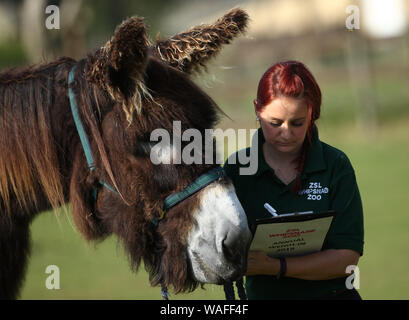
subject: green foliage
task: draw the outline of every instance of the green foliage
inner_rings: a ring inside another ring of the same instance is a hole
[[[144,1],[122,0],[110,1],[90,0],[85,3],[93,12],[88,30],[92,33],[93,37],[110,37],[117,26],[126,19],[132,16],[144,17],[146,23],[149,27],[152,39],[154,39],[156,35],[160,30],[161,20],[162,15],[167,12],[168,9],[173,7],[178,4],[181,0],[154,0]]]
[[[20,43],[10,40],[9,40],[5,42],[0,42],[0,69],[3,69],[11,67],[15,67],[27,63],[27,57],[24,49]]]

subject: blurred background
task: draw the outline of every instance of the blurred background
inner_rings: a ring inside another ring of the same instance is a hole
[[[245,0],[241,1],[225,0],[118,0],[114,1],[98,0],[0,0],[0,70],[52,60],[60,56],[84,57],[86,53],[101,46],[111,37],[116,26],[129,16],[143,16],[150,29],[151,38],[165,38],[201,23],[211,23],[235,6],[247,10],[251,20],[247,34],[223,50],[219,56],[210,63],[206,73],[195,76],[194,81],[207,92],[232,119],[223,118],[217,127],[223,128],[257,128],[253,108],[253,104],[259,79],[267,68],[278,61],[291,59],[304,62],[316,77],[323,94],[322,114],[318,124],[321,140],[343,150],[350,158],[355,170],[363,201],[365,222],[365,243],[364,254],[359,263],[360,279],[359,292],[364,299],[409,299],[409,212],[408,208],[409,154],[409,36],[408,32],[409,0]],[[37,217],[32,226],[32,254],[21,299],[160,299],[160,288],[151,288],[143,265],[136,275],[130,272],[125,256],[113,237],[97,245],[85,243],[75,229],[69,215],[61,214],[58,220],[51,211]],[[170,299],[224,299],[223,289],[218,286],[208,285],[189,294],[172,295]],[[57,265],[60,270],[60,290],[48,290],[45,285],[47,265]],[[60,17],[59,29],[47,29],[45,22],[52,14],[45,11],[48,5],[58,5]]]

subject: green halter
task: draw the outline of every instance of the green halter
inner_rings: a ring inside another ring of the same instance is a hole
[[[198,177],[198,178],[185,188],[179,192],[172,194],[165,198],[162,213],[159,219],[153,219],[152,222],[157,226],[158,221],[162,219],[167,210],[171,208],[189,197],[202,189],[213,182],[224,176],[225,176],[225,172],[222,167],[214,168]]]
[[[71,86],[75,79],[75,75],[76,65],[74,65],[69,74],[68,81],[68,89],[71,109],[74,120],[81,142],[86,158],[90,171],[93,171],[95,168],[95,161],[92,153],[91,146],[80,118],[80,116],[74,93]],[[104,186],[114,193],[118,193],[114,188],[102,180],[99,180],[100,184]],[[96,186],[93,192],[94,200],[96,200],[97,196],[97,190]]]

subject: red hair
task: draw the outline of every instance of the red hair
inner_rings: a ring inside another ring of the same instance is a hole
[[[293,98],[302,99],[306,102],[308,110],[308,119],[307,136],[304,142],[300,156],[295,160],[297,163],[297,177],[292,187],[292,191],[299,191],[301,187],[301,174],[304,167],[307,151],[310,144],[315,126],[315,121],[319,118],[322,100],[321,91],[313,75],[303,63],[296,61],[285,61],[276,63],[266,71],[260,80],[257,93],[257,99],[254,101],[256,110],[261,111],[276,98],[284,96]]]

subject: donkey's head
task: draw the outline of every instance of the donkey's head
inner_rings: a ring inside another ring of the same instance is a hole
[[[220,50],[221,46],[228,43],[245,29],[247,21],[247,13],[235,8],[212,25],[197,27],[168,39],[151,44],[147,36],[147,30],[141,18],[131,18],[120,25],[111,39],[105,46],[78,63],[73,88],[77,94],[83,117],[87,124],[93,152],[96,158],[95,170],[91,171],[87,168],[81,146],[77,150],[73,180],[71,184],[71,200],[75,222],[87,239],[102,239],[112,233],[118,235],[130,257],[131,265],[136,269],[142,260],[150,274],[152,284],[172,285],[177,292],[195,289],[198,283],[221,283],[234,280],[246,270],[247,252],[251,236],[245,214],[237,198],[231,181],[223,175],[177,204],[163,210],[165,199],[189,187],[200,176],[217,167],[214,150],[210,157],[204,151],[205,147],[213,146],[212,137],[205,135],[205,129],[212,128],[217,120],[218,108],[213,100],[189,79],[189,75],[200,67]],[[200,145],[199,155],[193,163],[185,160],[183,156],[193,136],[184,134],[193,128],[200,134],[195,146]],[[160,128],[169,134],[169,140],[154,141],[150,133]],[[107,183],[111,188],[104,187],[100,181]]]

